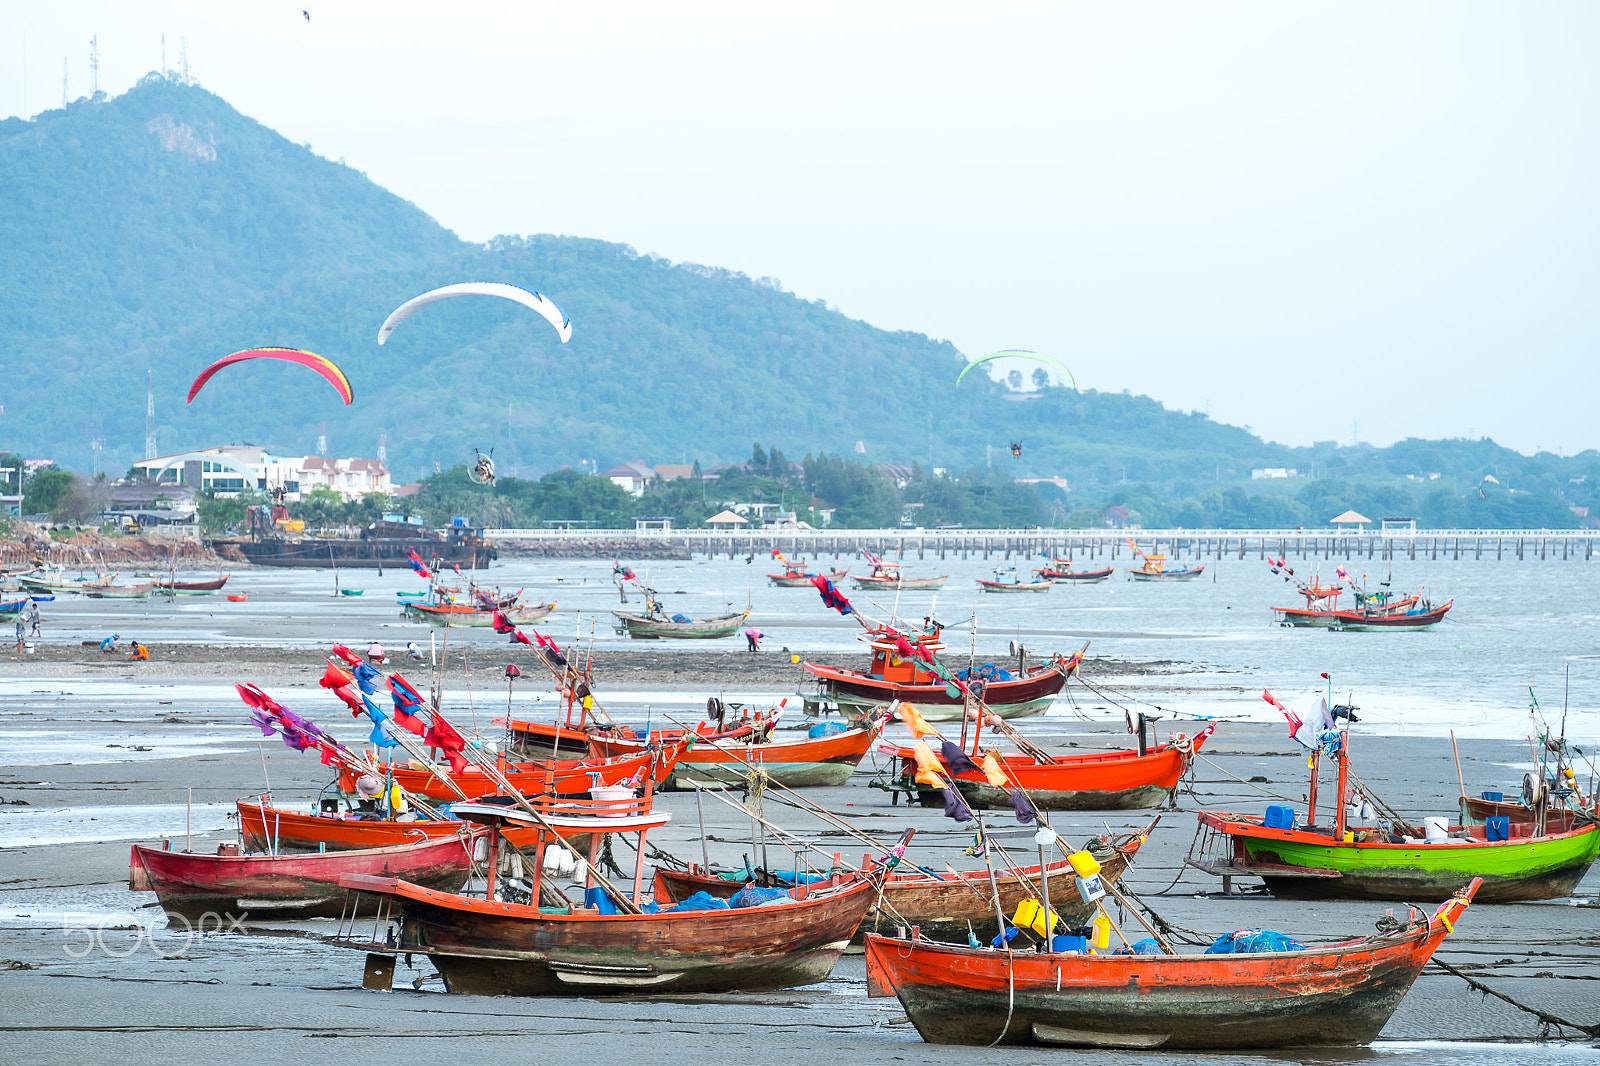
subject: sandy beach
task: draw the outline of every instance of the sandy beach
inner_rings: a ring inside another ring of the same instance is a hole
[[[664,1040],[714,1059],[790,1063],[829,1053],[844,1061],[983,1062],[1089,1061],[1086,1052],[937,1048],[922,1044],[895,1001],[866,999],[861,956],[847,955],[828,982],[772,995],[552,1000],[486,999],[446,995],[425,958],[400,968],[393,993],[361,992],[362,956],[324,941],[336,923],[311,920],[201,937],[168,928],[151,895],[126,889],[128,845],[167,833],[200,852],[231,838],[230,803],[266,789],[287,807],[309,807],[329,776],[316,760],[259,738],[221,686],[237,677],[308,686],[323,661],[319,652],[158,645],[149,663],[131,664],[73,644],[5,663],[7,674],[29,678],[104,677],[130,689],[130,701],[104,711],[58,715],[49,728],[96,759],[0,767],[0,839],[81,840],[5,846],[0,852],[0,1015],[8,1062],[55,1062],[68,1038],[76,1061],[326,1058],[328,1046],[306,1040],[361,1037],[360,1053],[427,1062],[458,1058],[468,1035],[473,1054],[524,1055],[535,1045],[542,1062],[658,1057]],[[1244,926],[1273,928],[1309,941],[1363,935],[1390,905],[1352,902],[1290,903],[1252,895],[1221,897],[1217,880],[1184,866],[1200,807],[1254,812],[1270,801],[1304,805],[1307,761],[1281,728],[1223,723],[1125,882],[1170,924],[1203,941]],[[1569,903],[1473,907],[1438,956],[1523,1003],[1587,1025],[1600,1021],[1594,990],[1600,971],[1595,909]],[[1480,1045],[1475,1042],[1531,1041],[1544,1031],[1538,1018],[1471,991],[1461,979],[1431,969],[1418,982],[1384,1033],[1381,1056],[1403,1062],[1568,1060],[1593,1056],[1580,1045]],[[1391,805],[1416,815],[1451,812],[1458,791],[1449,742],[1367,735],[1358,727],[1352,744],[1359,772]],[[794,684],[795,667],[772,654],[654,650],[607,655],[604,676],[617,685],[691,698],[707,676],[765,689]],[[812,791],[810,797],[883,840],[915,824],[919,860],[967,866],[970,835],[932,810],[895,804],[867,783],[885,768],[873,755],[845,787]],[[1025,721],[1031,739],[1067,750],[1126,746],[1129,736],[1100,722],[1056,716]],[[1460,748],[1467,791],[1505,786],[1518,777],[1517,755],[1505,742],[1465,741]],[[706,803],[706,846],[714,862],[737,864],[752,851],[748,822],[720,804]],[[651,843],[681,857],[699,859],[701,836],[692,795],[664,794],[658,802],[674,819]],[[1054,824],[1068,841],[1141,827],[1156,813],[1055,814]],[[768,814],[819,846],[858,859],[863,846],[803,813],[774,805]],[[1101,677],[1160,672],[1149,664],[1094,662]],[[357,742],[366,730],[329,715],[324,723]],[[484,663],[473,683],[503,684],[499,663]],[[107,839],[82,840],[85,819],[108,827]],[[1592,870],[1578,894],[1591,902],[1599,886]],[[1157,728],[1195,732],[1198,723],[1166,721]],[[185,699],[184,686],[197,684],[206,696]],[[168,744],[198,744],[167,758]],[[1178,1061],[1156,1053],[1139,1061]]]

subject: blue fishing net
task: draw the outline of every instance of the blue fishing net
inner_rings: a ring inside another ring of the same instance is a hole
[[[772,900],[790,898],[786,889],[778,888],[768,888],[751,885],[742,889],[729,901],[728,906],[732,909],[739,909],[757,907]]]
[[[723,909],[729,909],[729,902],[704,891],[700,891],[668,909],[672,912]]]
[[[843,723],[835,722],[823,722],[812,726],[808,731],[808,737],[815,739],[839,734],[844,732],[848,729]]]
[[[1285,935],[1271,930],[1238,930],[1220,937],[1206,950],[1206,954],[1250,953],[1302,951],[1306,948],[1301,942]]]

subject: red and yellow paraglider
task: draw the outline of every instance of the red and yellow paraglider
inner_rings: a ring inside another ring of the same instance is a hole
[[[188,393],[187,402],[191,403],[210,379],[219,371],[237,363],[258,359],[275,359],[298,364],[310,368],[319,374],[334,387],[346,406],[353,402],[353,390],[348,378],[339,367],[330,360],[309,351],[279,347],[259,347],[233,353],[220,359],[202,371],[193,382]]]

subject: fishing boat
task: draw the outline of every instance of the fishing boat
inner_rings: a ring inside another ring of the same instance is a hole
[[[133,585],[119,585],[109,582],[87,583],[77,590],[82,594],[91,598],[120,599],[132,599],[147,598],[157,590],[155,582],[150,582]]]
[[[750,609],[737,613],[696,620],[680,613],[668,615],[653,589],[644,588],[646,608],[643,614],[613,610],[613,614],[618,620],[617,631],[635,639],[716,639],[733,635],[749,616]]]
[[[1411,605],[1398,610],[1393,608],[1346,611],[1333,610],[1330,626],[1336,630],[1359,631],[1376,631],[1397,629],[1420,630],[1430,629],[1439,624],[1453,607],[1453,600],[1435,608],[1424,598],[1418,597]]]
[[[1014,568],[996,569],[993,580],[975,579],[984,593],[1046,593],[1053,587],[1053,579],[1041,577],[1035,580],[1024,581]]]
[[[423,591],[397,591],[395,595],[397,599],[402,601],[411,600],[421,600],[426,598],[428,594],[425,590]]]
[[[1194,580],[1201,576],[1205,568],[1204,564],[1188,568],[1168,568],[1164,555],[1153,555],[1141,553],[1145,561],[1138,567],[1127,568],[1127,572],[1133,580],[1144,581],[1187,581]]]
[[[393,877],[437,889],[457,890],[467,882],[472,858],[472,837],[459,829],[448,836],[387,847],[309,854],[273,855],[239,855],[236,846],[223,844],[217,854],[196,854],[134,844],[130,856],[130,887],[144,886],[154,891],[168,916],[195,922],[210,914],[245,920],[339,916],[347,901],[340,879],[353,874]]]
[[[871,568],[868,574],[852,578],[858,590],[879,589],[889,591],[906,591],[937,590],[943,588],[948,579],[948,575],[919,578],[909,578],[902,575],[900,564],[887,562],[868,554],[868,558]]]
[[[179,581],[174,578],[155,581],[156,590],[182,595],[201,595],[213,593],[221,590],[232,576],[225,575],[219,578],[191,581]]]
[[[341,596],[363,596],[365,590],[361,589],[345,589],[341,588],[339,591]]]
[[[236,800],[240,837],[245,851],[275,854],[301,852],[346,851],[392,846],[451,836],[466,828],[466,822],[448,818],[404,820],[383,817],[375,813],[338,811],[338,800],[325,801],[332,807],[309,813],[273,806],[264,798],[258,801]],[[566,839],[567,847],[587,848],[587,835]],[[507,830],[519,844],[524,842],[518,835],[523,830]]]
[[[1072,560],[1053,559],[1047,566],[1033,570],[1041,577],[1049,580],[1082,583],[1097,583],[1110,579],[1115,569],[1111,567],[1095,570],[1076,570]]]
[[[848,576],[848,569],[829,573],[815,574],[805,571],[806,562],[803,558],[795,562],[784,557],[777,549],[772,549],[772,557],[783,563],[785,568],[781,574],[767,574],[772,586],[789,588],[796,587],[810,587],[814,576],[821,576],[835,583],[842,581]]]
[[[498,555],[497,549],[482,536],[482,528],[456,527],[437,531],[426,528],[420,517],[386,513],[363,529],[359,538],[312,537],[284,537],[281,523],[289,517],[282,503],[247,506],[247,518],[250,534],[247,538],[218,539],[208,542],[215,548],[235,547],[253,564],[274,567],[317,568],[407,568],[411,552],[432,563],[474,569],[487,568]]]
[[[669,821],[668,814],[644,810],[605,817],[580,812],[543,814],[536,820],[517,806],[464,803],[455,805],[457,815],[492,827],[484,899],[428,889],[394,877],[346,876],[342,883],[355,895],[382,898],[392,909],[397,930],[362,941],[352,931],[338,942],[376,955],[425,954],[443,977],[448,992],[483,995],[560,996],[624,993],[761,991],[813,983],[827,978],[870,905],[884,875],[855,874],[797,887],[759,906],[725,909],[646,912],[642,884],[647,832]],[[584,906],[573,905],[546,875],[546,849],[553,832],[568,829],[592,832]],[[637,833],[637,858],[631,894],[600,880],[592,865],[600,837],[617,832]],[[540,834],[530,861],[508,849],[500,829],[508,824],[532,828]]]
[[[1038,809],[1050,810],[1107,810],[1156,808],[1170,798],[1193,760],[1215,729],[1214,722],[1191,738],[1183,734],[1173,735],[1167,744],[1148,746],[1141,735],[1140,747],[1106,752],[1051,756],[1042,751],[994,752],[1007,780],[1006,785],[993,785],[981,770],[965,770],[947,775],[970,806],[986,809],[1011,808],[1011,791],[1021,789]],[[886,742],[877,750],[899,761],[892,788],[915,794],[931,806],[938,792],[916,783],[917,766],[915,748]],[[980,762],[981,724],[974,732],[970,748],[973,762]]]
[[[940,873],[926,867],[915,867],[906,859],[890,873],[854,939],[858,943],[866,933],[916,925],[926,939],[962,942],[975,930],[994,925],[996,895],[1002,912],[1011,915],[1024,900],[1041,898],[1041,868],[1056,886],[1073,884],[1074,871],[1069,861],[994,871],[992,887],[988,869]],[[679,902],[699,891],[727,899],[748,884],[788,887],[825,874],[743,869],[709,874],[696,863],[685,870],[657,868],[654,880],[657,903]],[[1105,883],[1114,883],[1124,873],[1160,817],[1145,829],[1119,838],[1096,837],[1085,846],[1101,865],[1099,876]],[[1091,919],[1094,906],[1069,893],[1053,897],[1054,908],[1064,926],[1081,926]],[[864,859],[863,869],[871,870],[870,855]]]
[[[520,605],[503,608],[486,607],[472,604],[409,602],[404,604],[406,614],[437,626],[481,628],[493,626],[497,610],[513,625],[530,624],[546,618],[555,608],[555,604]]]
[[[820,688],[843,708],[861,708],[885,705],[897,699],[915,704],[928,721],[956,719],[961,714],[965,698],[916,657],[901,657],[893,630],[886,626],[868,631],[872,658],[866,670],[849,670],[811,662],[802,662],[802,668],[816,678]],[[1016,670],[986,664],[975,672],[986,681],[985,701],[991,712],[1010,719],[1043,714],[1082,662],[1083,651],[1071,656],[1055,655],[1029,666],[1020,654]],[[930,621],[926,629],[914,639],[926,654],[937,654],[943,650],[938,623]]]
[[[757,728],[735,736],[696,736],[693,745],[686,751],[664,783],[667,789],[691,789],[698,784],[744,784],[754,767],[759,767],[770,779],[791,788],[845,785],[882,730],[887,717],[879,717],[858,727],[825,732],[837,723],[825,723],[812,728],[823,733],[787,740],[772,740],[764,729]],[[589,738],[590,753],[596,757],[619,757],[643,750],[646,739],[592,732]],[[685,735],[683,729],[649,733],[648,743],[663,744],[677,741]]]
[[[533,795],[578,794],[599,786],[614,786],[638,777],[659,784],[669,776],[688,744],[685,740],[659,748],[613,759],[552,760],[525,762],[502,762],[498,769],[517,790]],[[458,799],[457,788],[469,798],[493,794],[499,786],[493,776],[478,766],[468,766],[460,772],[443,773],[456,786],[453,790],[435,772],[408,764],[381,764],[371,772],[382,779],[391,780],[409,793],[431,799]],[[351,768],[340,767],[338,785],[342,792],[354,795],[357,775]]]
[[[1350,793],[1349,730],[1325,730],[1312,756],[1311,785],[1305,822],[1287,805],[1273,805],[1261,816],[1202,811],[1197,814],[1202,828],[1200,858],[1186,860],[1191,866],[1225,878],[1225,887],[1237,876],[1259,877],[1274,895],[1291,899],[1442,900],[1475,878],[1482,878],[1480,897],[1483,902],[1519,902],[1564,897],[1572,892],[1600,854],[1600,824],[1541,824],[1537,821],[1499,823],[1492,838],[1488,826],[1450,826],[1445,818],[1424,819],[1421,830],[1394,815],[1370,827],[1350,827],[1348,811],[1353,806],[1358,813],[1372,805],[1370,799]],[[1317,825],[1316,804],[1320,765],[1325,756],[1337,762],[1338,776],[1331,823]]]
[[[23,591],[60,594],[79,593],[92,582],[86,577],[69,578],[57,568],[19,575],[18,583]]]
[[[1479,883],[1474,879],[1430,914],[1414,910],[1387,932],[1321,947],[1249,954],[1106,954],[997,950],[936,943],[917,937],[866,936],[868,996],[897,996],[923,1039],[929,1043],[970,1045],[1025,1044],[1121,1049],[1214,1049],[1367,1044],[1378,1036],[1427,962],[1463,915]]]

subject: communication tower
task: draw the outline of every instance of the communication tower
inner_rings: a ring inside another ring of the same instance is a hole
[[[326,437],[326,422],[319,422],[319,434],[317,440],[317,454],[320,456],[326,455],[327,448]]]
[[[89,42],[91,47],[90,56],[90,63],[92,87],[92,97],[98,94],[98,73],[99,69],[98,48],[98,37],[96,33]]]
[[[147,370],[147,379],[148,385],[145,448],[145,460],[157,458],[154,414],[153,383],[153,370]]]

